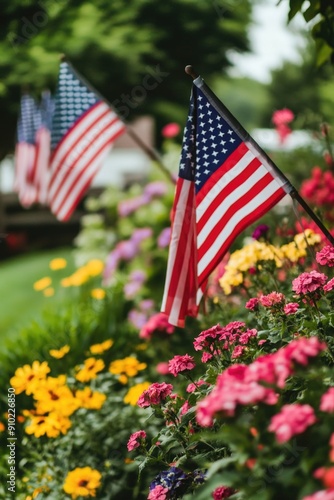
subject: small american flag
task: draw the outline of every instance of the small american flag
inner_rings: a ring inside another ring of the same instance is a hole
[[[49,172],[51,130],[52,118],[54,110],[54,100],[49,91],[44,91],[42,95],[40,107],[40,126],[39,126],[35,136],[36,148],[36,153],[33,171],[33,178],[32,180],[37,190],[37,201],[41,204],[47,204],[47,200],[50,170]]]
[[[15,192],[17,192],[20,203],[27,208],[37,201],[37,189],[33,181],[36,156],[36,133],[39,128],[41,121],[41,115],[40,110],[34,98],[27,93],[21,96],[20,111],[17,127],[17,142],[15,150],[15,165],[14,188]]]
[[[62,62],[60,68],[58,86],[55,98],[55,111],[52,126],[51,144],[52,152],[50,167],[50,178],[48,200],[51,210],[59,220],[68,220],[91,183],[103,161],[114,140],[125,131],[125,125],[111,108],[91,90],[87,86],[67,62]]]
[[[169,316],[168,320],[172,325],[183,326],[186,315],[196,316],[199,304],[207,285],[208,277],[220,262],[234,240],[239,233],[263,215],[289,192],[292,187],[284,176],[279,174],[265,154],[205,84],[199,76],[194,82],[188,119],[184,134],[180,164],[172,215],[172,229],[164,293],[161,310]]]

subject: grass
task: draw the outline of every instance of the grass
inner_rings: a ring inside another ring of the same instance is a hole
[[[52,303],[56,308],[57,300],[57,294],[53,297],[45,297],[42,291],[38,292],[33,289],[33,284],[43,277],[48,276],[52,279],[52,286],[57,290],[59,282],[62,278],[72,273],[74,269],[74,264],[71,247],[51,250],[29,254],[10,259],[0,263],[0,335],[1,341],[18,334],[19,330],[28,325],[31,321],[39,319],[43,310]],[[50,260],[57,257],[62,257],[66,259],[68,263],[66,268],[58,271],[51,271],[49,267]]]

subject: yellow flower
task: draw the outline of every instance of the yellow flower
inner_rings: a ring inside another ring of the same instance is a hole
[[[1,421],[0,424],[0,432],[1,432],[5,431],[6,427],[5,426]]]
[[[88,387],[86,387],[82,390],[77,390],[75,396],[79,403],[81,407],[88,409],[95,409],[97,410],[101,408],[104,403],[106,399],[106,395],[99,392],[94,392]]]
[[[48,415],[40,415],[32,416],[30,424],[26,428],[25,430],[27,434],[32,434],[36,437],[40,437],[44,435],[48,437],[53,438],[58,437],[60,433],[66,434],[67,430],[71,427],[71,422],[69,418],[60,414],[53,412]]]
[[[55,258],[50,261],[49,266],[50,269],[56,271],[54,270],[59,270],[65,268],[67,265],[67,261],[63,258]]]
[[[136,406],[138,400],[142,393],[150,387],[151,383],[147,382],[143,382],[131,387],[123,399],[124,403],[129,404],[133,406]]]
[[[44,296],[49,297],[53,296],[55,292],[54,289],[55,288],[49,287],[45,289],[44,290],[43,292]]]
[[[56,412],[63,416],[69,416],[79,408],[79,401],[74,396],[70,388],[65,384],[66,376],[60,376],[56,378],[49,377],[38,385],[35,390],[33,396],[36,401],[36,408],[38,413],[42,414],[50,412]]]
[[[105,365],[102,359],[98,359],[91,357],[92,358],[87,358],[84,362],[84,366],[81,370],[80,369],[76,375],[76,379],[80,381],[81,382],[87,382],[97,377],[97,373],[103,370],[105,366]]]
[[[136,347],[136,350],[141,351],[147,350],[148,346],[148,344],[146,343],[140,343],[142,344],[138,344]]]
[[[46,486],[42,486],[42,487],[35,488],[35,489],[32,494],[26,497],[26,500],[32,500],[38,497],[39,493],[47,492],[51,491],[49,490],[51,489]]]
[[[118,381],[119,382],[124,385],[127,384],[128,380],[128,377],[126,375],[122,374],[120,376],[119,374]]]
[[[98,471],[89,467],[84,467],[82,468],[77,468],[69,472],[65,480],[63,487],[64,491],[68,494],[74,499],[81,496],[87,496],[96,497],[96,489],[100,486],[101,482],[101,473]]]
[[[52,281],[50,277],[45,277],[39,280],[34,283],[33,288],[37,291],[41,291],[50,286]]]
[[[45,379],[46,375],[51,371],[46,360],[41,363],[35,360],[31,366],[27,364],[22,367],[19,367],[15,372],[14,376],[10,379],[10,383],[12,387],[16,390],[16,394],[20,394],[21,392],[25,391],[27,395],[31,395],[36,385],[40,380]]]
[[[60,282],[61,286],[65,288],[71,286],[71,278],[69,277],[65,277],[67,278],[63,278]]]
[[[93,354],[100,354],[111,348],[114,342],[112,339],[109,339],[99,344],[95,344],[90,347],[90,352]]]
[[[92,259],[87,263],[85,267],[87,272],[91,277],[100,275],[102,272],[104,267],[104,263],[102,260],[98,259]]]
[[[98,300],[103,300],[101,299],[105,298],[106,294],[105,290],[104,290],[100,288],[96,288],[91,290],[91,294],[92,298],[94,298]]]
[[[133,377],[138,374],[139,371],[143,370],[147,367],[147,363],[141,363],[134,357],[130,356],[123,359],[116,360],[110,363],[109,370],[110,373],[118,375],[125,375],[129,377]]]
[[[71,286],[80,286],[86,282],[88,282],[87,281],[89,277],[86,272],[84,268],[79,268],[77,271],[70,276]]]
[[[64,357],[70,350],[70,346],[68,345],[64,345],[64,346],[59,349],[60,350],[52,349],[48,352],[51,356],[57,359],[60,359]]]

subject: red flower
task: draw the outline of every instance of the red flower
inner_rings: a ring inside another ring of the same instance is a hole
[[[172,122],[164,126],[161,132],[163,137],[168,138],[172,138],[178,135],[180,131],[180,126],[176,123]]]

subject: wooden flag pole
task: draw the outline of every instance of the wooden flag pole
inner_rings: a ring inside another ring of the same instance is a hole
[[[159,154],[155,149],[145,143],[131,127],[119,116],[120,120],[125,124],[127,131],[129,135],[139,146],[153,162],[154,162],[173,184],[175,184],[175,180],[171,173],[163,163]],[[117,114],[117,112],[110,102],[95,89],[72,65],[67,58],[63,53],[60,57],[62,62],[67,62],[71,68],[71,69],[82,82],[93,92],[102,100]]]
[[[286,177],[267,154],[256,142],[241,125],[225,106],[222,104],[209,88],[205,86],[205,92],[209,94],[216,107],[220,109],[223,114],[238,132],[243,140],[251,144],[256,151],[260,152],[261,156],[265,159],[267,164],[275,171],[284,182],[288,189],[286,194],[288,194],[299,203],[316,224],[331,244],[334,246],[334,238],[318,217],[299,194],[297,190],[294,188]],[[185,72],[192,77],[193,81],[199,77],[190,64],[185,67]]]

